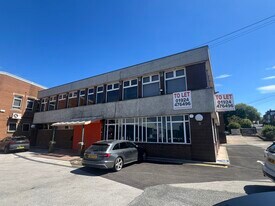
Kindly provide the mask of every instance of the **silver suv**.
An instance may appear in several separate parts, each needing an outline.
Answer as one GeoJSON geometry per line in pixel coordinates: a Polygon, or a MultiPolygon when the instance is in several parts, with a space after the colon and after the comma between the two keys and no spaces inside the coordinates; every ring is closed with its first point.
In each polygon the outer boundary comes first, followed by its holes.
{"type": "Polygon", "coordinates": [[[129,141],[121,140],[109,140],[107,141],[99,141],[93,144],[85,151],[84,156],[82,161],[82,165],[85,166],[104,169],[112,169],[115,171],[119,171],[122,169],[123,165],[142,160],[146,159],[146,154],[144,150],[133,143],[129,141]]]}

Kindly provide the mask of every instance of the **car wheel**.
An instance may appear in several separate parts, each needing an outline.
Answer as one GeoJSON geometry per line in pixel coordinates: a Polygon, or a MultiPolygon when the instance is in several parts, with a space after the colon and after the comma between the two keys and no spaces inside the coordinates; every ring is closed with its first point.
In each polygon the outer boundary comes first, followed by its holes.
{"type": "Polygon", "coordinates": [[[123,166],[123,159],[121,157],[117,157],[114,164],[114,168],[113,168],[115,172],[116,170],[116,172],[121,170],[123,166]]]}
{"type": "Polygon", "coordinates": [[[5,154],[9,153],[9,151],[8,147],[6,147],[5,146],[4,151],[5,154]]]}

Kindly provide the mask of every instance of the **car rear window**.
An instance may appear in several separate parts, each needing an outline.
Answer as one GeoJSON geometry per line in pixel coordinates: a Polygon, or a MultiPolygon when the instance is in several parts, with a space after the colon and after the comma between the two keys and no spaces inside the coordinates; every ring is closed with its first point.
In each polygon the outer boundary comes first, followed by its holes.
{"type": "Polygon", "coordinates": [[[15,137],[17,138],[12,138],[13,141],[22,141],[22,140],[26,141],[28,139],[25,137],[15,137]]]}
{"type": "Polygon", "coordinates": [[[273,143],[272,145],[267,148],[267,151],[271,153],[275,153],[275,144],[273,143]]]}
{"type": "Polygon", "coordinates": [[[89,150],[93,151],[97,151],[104,152],[108,149],[109,145],[107,144],[93,144],[93,145],[89,147],[89,150]]]}

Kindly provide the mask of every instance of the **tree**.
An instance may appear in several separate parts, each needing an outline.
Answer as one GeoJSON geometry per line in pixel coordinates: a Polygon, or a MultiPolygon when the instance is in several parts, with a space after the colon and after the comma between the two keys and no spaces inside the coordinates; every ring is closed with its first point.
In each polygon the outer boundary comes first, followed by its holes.
{"type": "Polygon", "coordinates": [[[257,121],[261,119],[260,113],[258,112],[256,108],[253,107],[243,103],[239,103],[241,104],[236,104],[235,107],[236,110],[234,111],[225,112],[224,115],[225,124],[228,125],[231,116],[237,116],[233,118],[235,118],[238,117],[242,119],[248,119],[253,122],[253,121],[257,121]]]}

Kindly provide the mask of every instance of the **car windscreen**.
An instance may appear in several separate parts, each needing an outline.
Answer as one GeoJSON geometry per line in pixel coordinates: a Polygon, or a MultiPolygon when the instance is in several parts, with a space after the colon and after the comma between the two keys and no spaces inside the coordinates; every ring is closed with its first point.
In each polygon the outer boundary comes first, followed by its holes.
{"type": "Polygon", "coordinates": [[[275,153],[275,143],[272,144],[272,145],[267,148],[267,151],[271,153],[275,153]]]}
{"type": "Polygon", "coordinates": [[[107,150],[109,146],[108,144],[92,144],[94,145],[90,146],[88,150],[92,151],[96,151],[103,152],[107,151],[107,150]]]}

